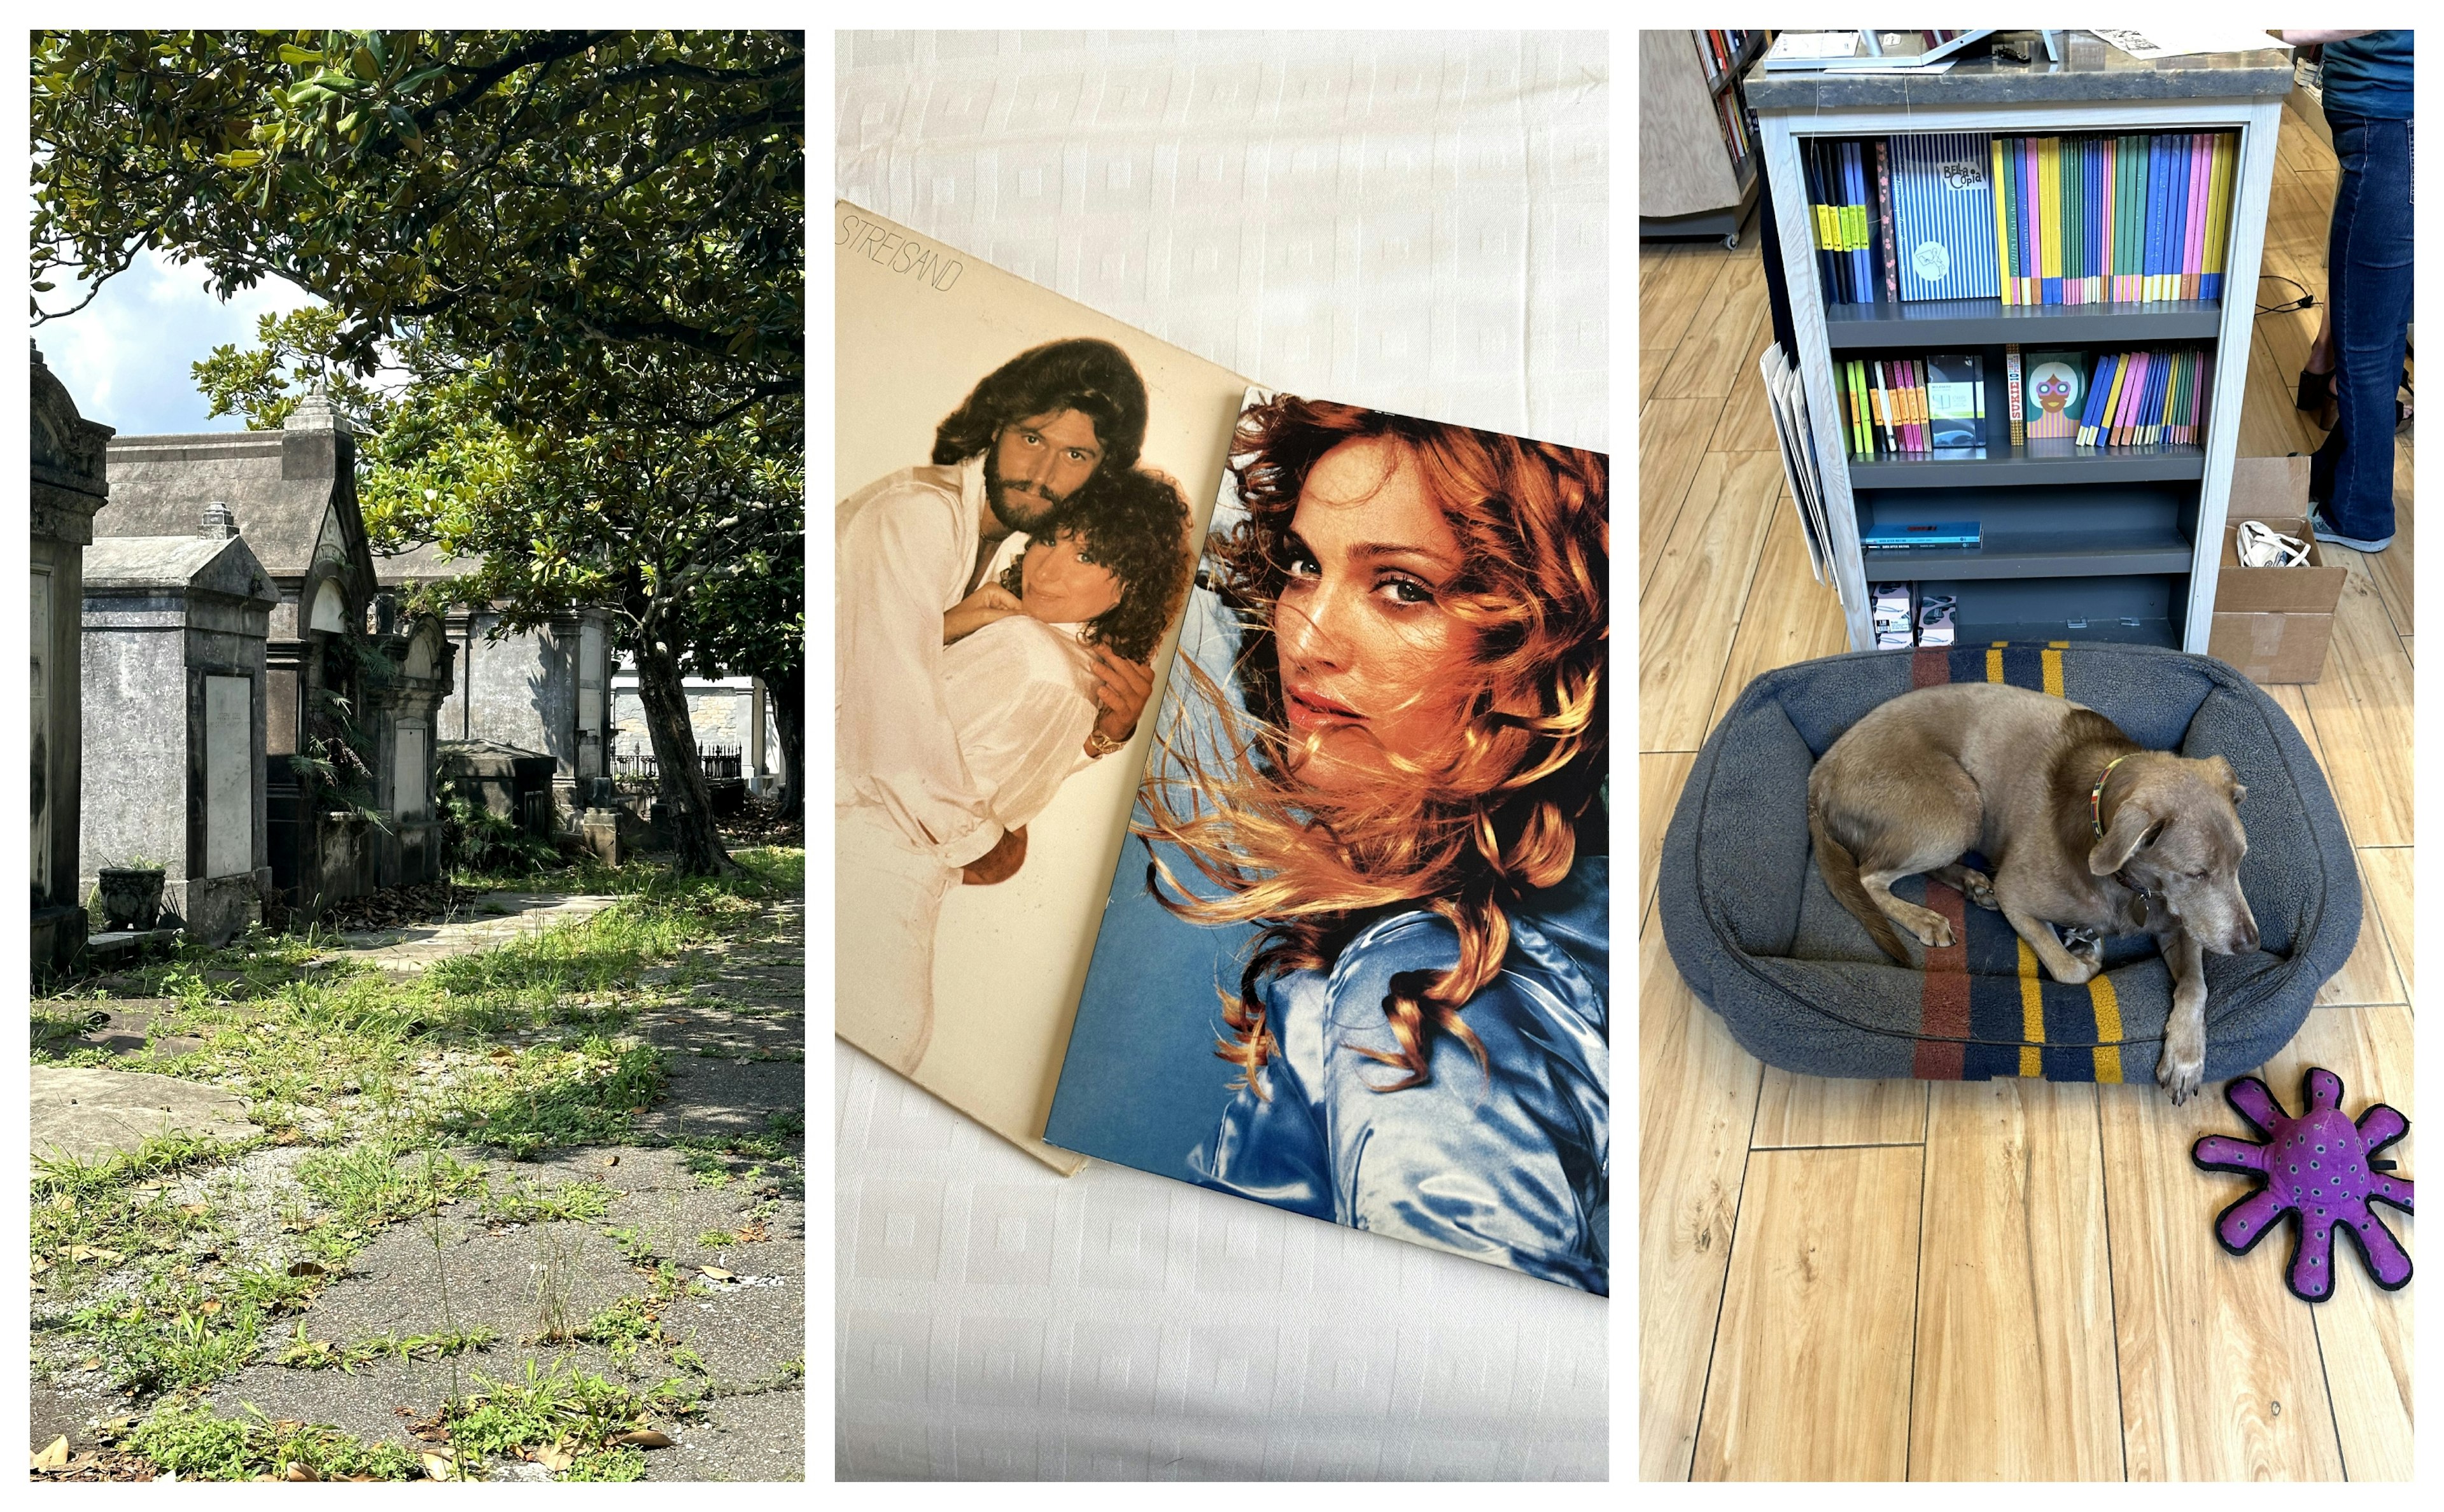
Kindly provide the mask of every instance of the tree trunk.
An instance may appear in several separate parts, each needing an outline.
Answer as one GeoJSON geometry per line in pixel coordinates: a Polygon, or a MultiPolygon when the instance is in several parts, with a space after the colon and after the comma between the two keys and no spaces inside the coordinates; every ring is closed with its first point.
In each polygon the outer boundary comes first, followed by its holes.
{"type": "Polygon", "coordinates": [[[657,757],[659,797],[664,809],[660,826],[676,851],[679,873],[684,876],[719,876],[737,871],[721,843],[694,739],[682,680],[676,656],[666,650],[657,651],[650,630],[639,636],[636,655],[639,695],[657,757]]]}
{"type": "Polygon", "coordinates": [[[783,818],[803,820],[805,792],[804,747],[805,673],[802,666],[777,675],[768,675],[765,680],[784,765],[783,781],[778,793],[778,815],[783,818]]]}

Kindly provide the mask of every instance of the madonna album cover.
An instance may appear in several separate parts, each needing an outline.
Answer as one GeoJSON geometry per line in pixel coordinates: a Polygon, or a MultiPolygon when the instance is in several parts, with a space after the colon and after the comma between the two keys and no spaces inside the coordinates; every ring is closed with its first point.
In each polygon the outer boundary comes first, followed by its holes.
{"type": "Polygon", "coordinates": [[[1230,436],[1229,461],[1102,917],[1044,1136],[1059,1147],[1605,1295],[1608,1291],[1607,458],[1599,453],[1320,399],[1251,390],[1230,436]]]}

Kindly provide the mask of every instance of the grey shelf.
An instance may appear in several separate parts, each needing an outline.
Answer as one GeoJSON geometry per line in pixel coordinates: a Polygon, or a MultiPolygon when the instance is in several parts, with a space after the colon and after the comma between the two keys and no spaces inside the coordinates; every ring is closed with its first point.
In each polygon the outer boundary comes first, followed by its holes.
{"type": "Polygon", "coordinates": [[[1827,344],[1834,351],[1954,345],[2016,344],[2040,347],[2101,343],[2122,345],[2172,341],[2211,341],[2217,337],[2223,316],[2223,301],[2166,301],[2094,305],[2005,305],[1998,298],[1867,304],[1833,304],[1826,306],[1827,344]]]}
{"type": "Polygon", "coordinates": [[[2148,450],[2075,447],[2066,442],[2036,442],[2026,446],[1986,450],[1986,456],[1916,455],[1848,460],[1852,489],[1942,488],[2050,484],[2072,485],[2194,480],[2204,475],[2205,449],[2195,446],[2163,446],[2148,450]]]}
{"type": "Polygon", "coordinates": [[[2180,650],[2180,636],[2169,618],[2116,618],[2110,621],[2092,620],[2075,629],[2060,620],[1955,624],[1954,646],[1973,648],[2000,640],[2021,645],[2043,645],[2050,641],[2133,643],[2180,650]]]}
{"type": "Polygon", "coordinates": [[[1977,549],[1916,547],[1862,550],[1861,555],[1869,581],[1922,579],[1932,576],[1965,579],[2039,576],[2160,574],[2186,573],[2191,566],[2192,542],[2171,529],[2135,529],[2099,533],[2074,543],[2066,542],[2062,532],[2050,529],[2024,532],[1987,530],[1977,549]]]}

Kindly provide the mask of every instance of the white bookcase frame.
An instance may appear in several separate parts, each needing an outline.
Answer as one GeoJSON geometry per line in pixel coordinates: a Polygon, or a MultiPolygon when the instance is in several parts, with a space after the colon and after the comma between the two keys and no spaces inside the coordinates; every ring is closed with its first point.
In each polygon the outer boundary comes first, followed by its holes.
{"type": "MultiPolygon", "coordinates": [[[[2248,372],[2258,277],[2283,101],[2280,95],[2166,101],[2057,101],[2012,107],[1927,105],[1756,110],[1768,191],[1773,196],[1799,352],[1791,355],[1805,386],[1823,479],[1829,542],[1850,644],[1859,651],[1875,645],[1841,398],[1834,387],[1825,299],[1813,245],[1798,138],[1975,132],[2019,135],[2069,132],[2239,130],[2240,147],[2204,459],[2180,648],[2202,654],[2208,647],[2228,500],[2248,372]]],[[[1996,323],[1992,341],[2042,346],[2041,326],[2025,316],[1996,323]]],[[[2101,306],[2064,306],[2065,313],[2094,317],[2101,306]]]]}

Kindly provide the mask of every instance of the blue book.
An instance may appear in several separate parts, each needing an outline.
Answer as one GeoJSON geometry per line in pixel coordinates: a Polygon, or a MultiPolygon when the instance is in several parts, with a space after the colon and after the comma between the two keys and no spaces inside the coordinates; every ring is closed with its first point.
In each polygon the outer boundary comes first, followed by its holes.
{"type": "MultiPolygon", "coordinates": [[[[1855,140],[1845,144],[1849,187],[1847,203],[1861,208],[1861,219],[1871,213],[1862,144],[1855,140]]],[[[1871,303],[1873,299],[1873,273],[1864,238],[1852,250],[1854,299],[1860,303],[1871,303]]]]}
{"type": "Polygon", "coordinates": [[[2000,290],[1995,235],[1990,137],[1987,134],[1917,134],[1892,138],[1893,210],[1899,292],[1902,301],[1998,297],[2000,290]]]}
{"type": "Polygon", "coordinates": [[[2120,359],[2119,354],[2101,354],[2091,377],[2076,436],[2077,445],[2092,445],[2111,385],[2112,373],[2120,359]]]}

